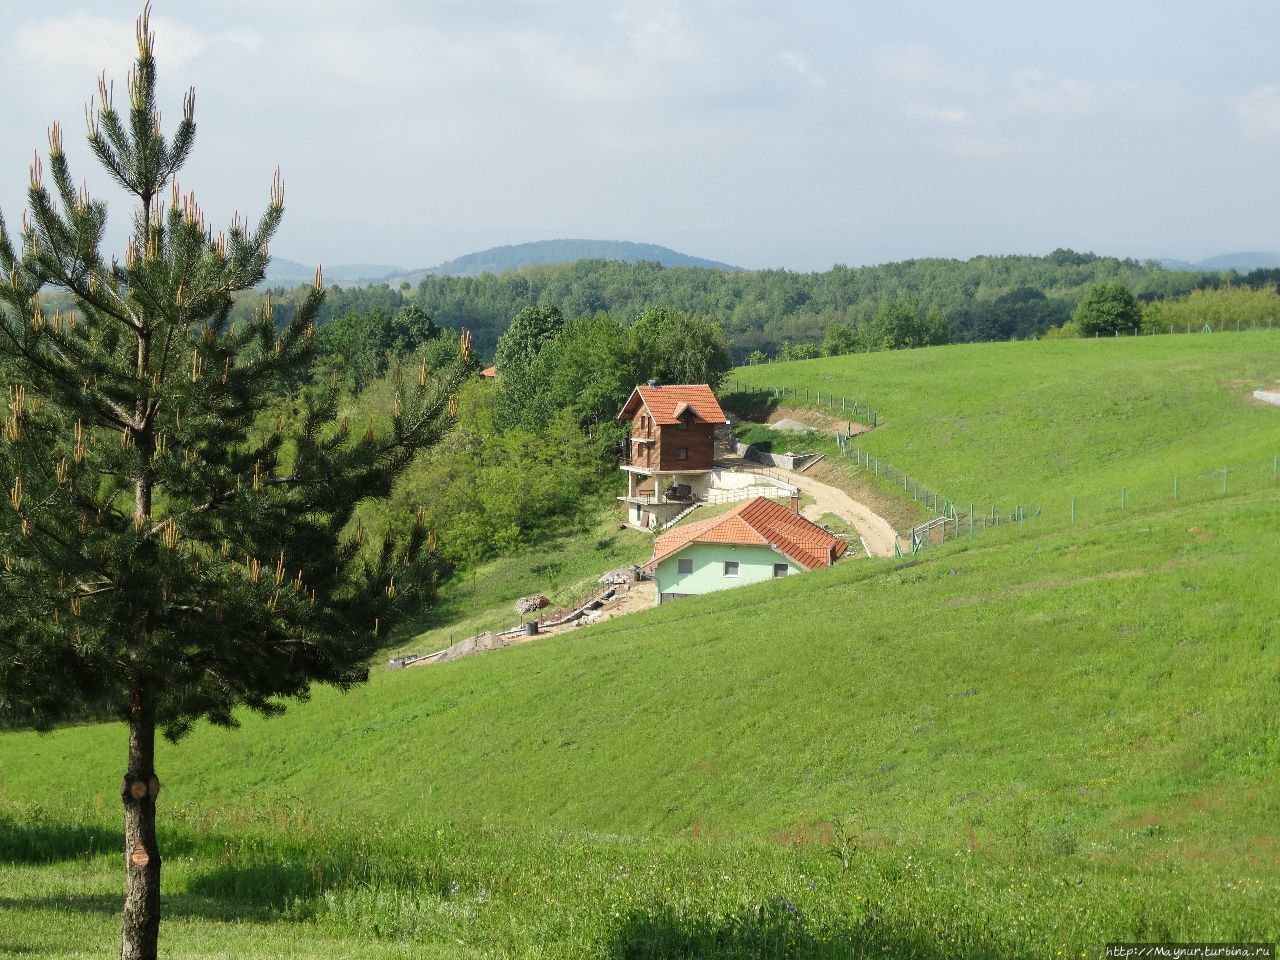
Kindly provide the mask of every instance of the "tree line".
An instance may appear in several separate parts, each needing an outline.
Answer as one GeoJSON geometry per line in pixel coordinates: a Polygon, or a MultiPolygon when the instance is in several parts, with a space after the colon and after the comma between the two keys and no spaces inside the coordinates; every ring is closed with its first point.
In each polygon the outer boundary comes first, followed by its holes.
{"type": "MultiPolygon", "coordinates": [[[[625,323],[657,305],[716,321],[730,340],[733,359],[742,363],[757,350],[771,358],[779,356],[783,344],[822,346],[831,326],[852,328],[861,349],[919,341],[920,337],[906,329],[886,336],[875,328],[882,309],[912,307],[936,326],[928,341],[937,341],[936,320],[940,314],[950,343],[1032,338],[1069,320],[1076,305],[1092,285],[1121,282],[1143,303],[1223,284],[1225,275],[1165,270],[1157,264],[1058,249],[1047,256],[983,256],[967,260],[923,259],[856,268],[841,266],[815,273],[770,270],[734,272],[598,260],[528,267],[523,270],[469,277],[428,276],[414,288],[332,288],[317,322],[322,324],[348,313],[368,314],[378,310],[389,319],[405,306],[415,305],[444,327],[471,330],[479,354],[491,358],[510,319],[527,307],[557,307],[567,318],[605,313],[625,323]]],[[[245,299],[244,310],[253,310],[259,291],[245,299]]]]}

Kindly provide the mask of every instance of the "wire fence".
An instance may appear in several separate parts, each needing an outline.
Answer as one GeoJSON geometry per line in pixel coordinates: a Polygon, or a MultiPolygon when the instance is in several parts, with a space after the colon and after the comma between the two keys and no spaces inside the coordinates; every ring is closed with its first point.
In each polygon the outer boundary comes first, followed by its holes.
{"type": "Polygon", "coordinates": [[[843,457],[885,484],[900,489],[937,516],[909,529],[897,548],[898,555],[961,538],[973,539],[976,534],[994,528],[1015,526],[1021,532],[1033,525],[1041,530],[1078,523],[1119,519],[1138,512],[1212,500],[1267,489],[1280,489],[1280,454],[1262,461],[1210,468],[1193,468],[1163,479],[1146,479],[1102,493],[1093,490],[1083,496],[1068,492],[1040,504],[998,504],[992,501],[980,507],[976,501],[963,502],[938,492],[889,463],[853,444],[853,437],[836,434],[836,443],[843,457]]]}
{"type": "MultiPolygon", "coordinates": [[[[1069,491],[1048,502],[1035,504],[964,501],[946,495],[877,456],[856,446],[852,419],[868,429],[879,425],[879,415],[866,401],[854,401],[817,388],[756,386],[733,380],[729,385],[734,395],[725,398],[727,402],[757,404],[763,400],[786,400],[851,417],[850,426],[833,436],[840,454],[884,484],[904,493],[936,516],[908,530],[896,546],[898,555],[918,552],[926,547],[962,538],[972,540],[977,533],[1003,527],[1025,531],[1029,525],[1042,529],[1079,522],[1117,519],[1141,510],[1180,505],[1269,488],[1280,489],[1280,454],[1263,461],[1233,465],[1193,467],[1157,481],[1143,480],[1100,494],[1093,490],[1082,496],[1069,491]]],[[[1201,329],[1188,328],[1185,333],[1237,332],[1224,321],[1217,329],[1207,322],[1201,329]]],[[[1237,328],[1242,332],[1271,329],[1271,323],[1237,328]]]]}
{"type": "Polygon", "coordinates": [[[727,384],[731,393],[745,396],[750,403],[757,403],[765,399],[780,401],[789,400],[797,404],[802,404],[855,420],[866,428],[874,428],[878,425],[879,415],[867,402],[854,400],[815,388],[806,387],[763,387],[744,384],[735,380],[727,384]]]}

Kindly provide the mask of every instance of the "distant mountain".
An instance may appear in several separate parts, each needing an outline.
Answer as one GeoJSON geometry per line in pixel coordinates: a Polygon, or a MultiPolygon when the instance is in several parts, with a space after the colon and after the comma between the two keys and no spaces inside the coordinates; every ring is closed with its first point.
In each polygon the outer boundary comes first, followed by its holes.
{"type": "MultiPolygon", "coordinates": [[[[384,283],[394,286],[407,282],[415,286],[425,276],[432,275],[468,277],[489,273],[497,274],[533,265],[565,263],[585,259],[602,259],[634,263],[641,260],[655,262],[667,267],[691,267],[739,272],[739,267],[689,255],[656,244],[597,240],[561,239],[500,246],[462,256],[433,267],[412,270],[390,265],[324,265],[324,277],[328,285],[365,286],[384,283]]],[[[290,288],[313,282],[315,267],[273,256],[268,267],[265,286],[290,288]]]]}
{"type": "Polygon", "coordinates": [[[1195,263],[1182,260],[1161,257],[1158,262],[1167,270],[1217,272],[1231,270],[1244,273],[1257,269],[1280,267],[1280,253],[1264,252],[1238,252],[1210,257],[1195,263]]]}
{"type": "Polygon", "coordinates": [[[656,244],[584,239],[557,239],[495,247],[463,256],[432,267],[394,276],[396,282],[407,280],[414,285],[426,275],[461,276],[478,276],[484,273],[496,274],[533,265],[565,263],[585,259],[603,259],[634,263],[641,260],[656,262],[667,267],[691,267],[730,271],[742,269],[728,264],[689,255],[656,244]]]}
{"type": "MultiPolygon", "coordinates": [[[[392,276],[404,273],[404,268],[391,265],[340,264],[324,266],[324,277],[327,284],[360,286],[389,281],[392,276]]],[[[307,265],[279,257],[272,257],[267,269],[265,286],[290,288],[313,282],[316,265],[307,265]]]]}

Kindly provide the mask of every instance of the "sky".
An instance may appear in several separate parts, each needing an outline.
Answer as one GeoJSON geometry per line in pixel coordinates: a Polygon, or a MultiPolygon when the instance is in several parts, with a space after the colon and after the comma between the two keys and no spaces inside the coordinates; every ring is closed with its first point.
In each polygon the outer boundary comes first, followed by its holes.
{"type": "MultiPolygon", "coordinates": [[[[155,0],[153,14],[160,97],[171,129],[188,85],[197,87],[197,146],[180,179],[216,224],[263,209],[277,164],[286,181],[286,217],[271,252],[298,261],[422,267],[490,246],[558,237],[649,241],[744,267],[816,270],[924,257],[1048,252],[1060,246],[1118,256],[1196,258],[1238,250],[1278,251],[1280,142],[1280,4],[1250,0],[1077,0],[1069,4],[1006,2],[715,0],[421,0],[228,0],[199,4],[155,0]]],[[[0,208],[11,225],[20,221],[30,161],[53,119],[64,123],[73,173],[112,206],[112,247],[122,248],[129,221],[126,200],[93,166],[83,142],[83,108],[102,70],[123,90],[140,2],[0,2],[0,208]]]]}

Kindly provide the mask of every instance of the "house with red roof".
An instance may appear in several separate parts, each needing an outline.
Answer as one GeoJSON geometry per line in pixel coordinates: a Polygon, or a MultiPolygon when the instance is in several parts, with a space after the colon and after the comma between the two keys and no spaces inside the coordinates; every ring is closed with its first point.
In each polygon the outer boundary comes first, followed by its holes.
{"type": "Polygon", "coordinates": [[[648,566],[653,570],[658,604],[686,597],[791,575],[831,565],[847,551],[847,542],[798,514],[798,497],[793,497],[790,506],[762,497],[755,497],[718,516],[677,527],[657,538],[653,556],[648,566]]]}
{"type": "Polygon", "coordinates": [[[628,476],[627,496],[622,498],[627,508],[627,523],[645,529],[660,528],[694,503],[694,488],[705,485],[714,470],[716,430],[729,422],[710,387],[706,384],[657,386],[651,382],[634,389],[618,416],[618,420],[630,424],[627,452],[619,466],[628,476]]]}

